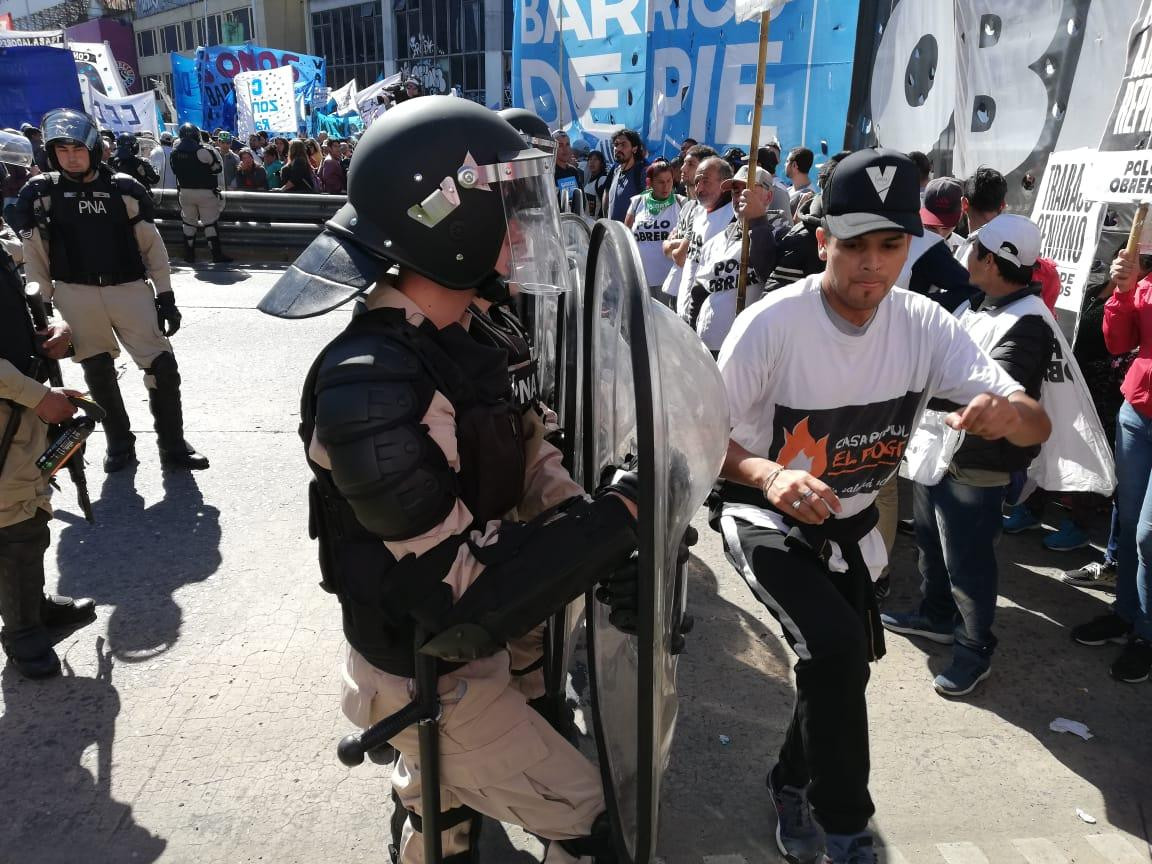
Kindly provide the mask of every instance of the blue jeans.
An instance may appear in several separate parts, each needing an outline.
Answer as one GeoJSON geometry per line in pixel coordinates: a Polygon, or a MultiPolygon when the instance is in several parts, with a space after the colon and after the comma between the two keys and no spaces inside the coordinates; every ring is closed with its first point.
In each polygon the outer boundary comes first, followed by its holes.
{"type": "Polygon", "coordinates": [[[914,485],[914,513],[923,596],[920,612],[938,626],[954,626],[955,653],[969,652],[986,662],[998,642],[992,631],[998,590],[998,570],[995,547],[1002,530],[1002,509],[1007,490],[1006,486],[980,487],[964,484],[946,476],[937,486],[914,485]]]}
{"type": "Polygon", "coordinates": [[[1113,499],[1111,510],[1110,525],[1110,534],[1104,554],[1104,563],[1115,568],[1117,564],[1117,558],[1119,542],[1118,517],[1117,508],[1115,499],[1113,499]]]}
{"type": "Polygon", "coordinates": [[[1133,625],[1134,635],[1152,641],[1152,515],[1152,486],[1149,481],[1152,474],[1152,419],[1142,416],[1126,400],[1119,411],[1117,422],[1116,453],[1118,533],[1118,562],[1115,613],[1133,625]]]}

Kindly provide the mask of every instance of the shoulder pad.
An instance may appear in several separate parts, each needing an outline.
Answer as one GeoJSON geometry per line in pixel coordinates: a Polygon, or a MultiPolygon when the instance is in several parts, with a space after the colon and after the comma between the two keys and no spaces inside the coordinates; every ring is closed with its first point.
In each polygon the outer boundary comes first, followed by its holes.
{"type": "Polygon", "coordinates": [[[149,197],[146,188],[134,177],[129,174],[120,172],[115,172],[112,177],[112,182],[117,191],[125,195],[129,195],[138,199],[149,197]]]}
{"type": "Polygon", "coordinates": [[[40,174],[28,180],[20,190],[19,197],[31,200],[35,198],[51,196],[52,187],[59,181],[59,172],[49,172],[40,174]]]}
{"type": "Polygon", "coordinates": [[[450,512],[458,496],[456,475],[422,422],[436,389],[412,350],[380,333],[352,330],[340,335],[326,350],[317,375],[315,394],[315,435],[328,454],[334,483],[364,527],[386,540],[403,540],[423,534],[440,523],[450,512]]]}

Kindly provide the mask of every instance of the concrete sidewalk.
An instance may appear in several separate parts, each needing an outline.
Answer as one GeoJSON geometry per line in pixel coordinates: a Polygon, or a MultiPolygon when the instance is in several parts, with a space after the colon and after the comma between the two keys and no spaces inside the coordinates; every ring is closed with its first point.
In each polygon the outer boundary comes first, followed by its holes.
{"type": "MultiPolygon", "coordinates": [[[[306,468],[296,430],[300,387],[311,359],[347,320],[344,312],[298,322],[275,321],[254,310],[276,271],[181,269],[174,279],[185,327],[173,338],[181,368],[189,439],[213,461],[205,473],[161,473],[140,373],[125,356],[118,363],[142,461],[138,469],[107,477],[101,473],[102,435],[92,437],[88,468],[98,524],[84,524],[65,478],[48,557],[50,587],[97,599],[100,619],[57,646],[68,669],[63,679],[25,682],[7,668],[0,677],[0,863],[5,864],[120,864],[126,862],[381,864],[387,861],[388,771],[371,763],[349,771],[335,759],[335,743],[351,729],[339,712],[339,604],[319,588],[315,547],[306,534],[306,468]]],[[[890,634],[888,657],[874,667],[870,688],[875,826],[889,862],[1147,864],[1152,805],[1152,684],[1125,686],[1106,676],[1112,650],[1077,648],[1068,640],[1068,627],[1105,609],[1106,596],[1064,586],[1052,578],[1055,566],[1078,566],[1090,556],[1046,554],[1035,534],[1004,540],[999,649],[993,675],[973,698],[950,703],[932,692],[930,681],[948,655],[890,634]],[[1047,730],[1057,715],[1086,722],[1097,736],[1091,742],[1047,730]],[[1081,822],[1077,807],[1097,820],[1081,822]]],[[[764,778],[791,712],[790,655],[775,625],[725,560],[716,536],[698,519],[701,537],[692,566],[691,609],[697,621],[681,663],[681,717],[664,800],[660,853],[668,864],[778,861],[764,778]]],[[[539,861],[542,846],[535,839],[488,824],[484,840],[487,862],[539,861]]],[[[913,601],[917,582],[912,550],[904,537],[897,548],[893,609],[913,601]]],[[[82,385],[78,368],[66,363],[67,381],[82,385]]]]}

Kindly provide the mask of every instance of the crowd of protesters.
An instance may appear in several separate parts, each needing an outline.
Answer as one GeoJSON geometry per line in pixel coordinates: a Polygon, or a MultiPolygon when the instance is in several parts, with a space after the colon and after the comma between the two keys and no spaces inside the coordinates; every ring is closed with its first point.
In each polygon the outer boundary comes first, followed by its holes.
{"type": "MultiPolygon", "coordinates": [[[[1072,552],[1089,547],[1089,522],[1095,513],[1111,514],[1111,530],[1103,559],[1064,572],[1067,584],[1116,593],[1111,613],[1072,631],[1073,639],[1083,645],[1123,644],[1110,669],[1114,679],[1130,682],[1145,680],[1152,665],[1152,518],[1150,425],[1152,421],[1152,317],[1152,257],[1102,249],[1103,261],[1085,294],[1074,344],[1066,356],[1052,333],[1060,282],[1053,263],[1041,256],[1040,229],[1024,217],[1007,214],[1008,183],[1001,172],[985,165],[965,179],[936,175],[925,153],[908,153],[919,184],[921,234],[910,237],[908,255],[894,285],[931,298],[975,331],[1010,307],[1016,310],[1015,327],[985,338],[984,349],[1036,398],[1053,365],[1075,368],[1081,393],[1115,453],[1116,500],[1076,490],[1039,488],[1021,495],[1038,448],[978,447],[972,439],[960,443],[934,485],[919,484],[915,519],[898,520],[896,482],[889,483],[878,500],[881,534],[890,553],[898,528],[916,537],[925,596],[918,609],[884,614],[884,625],[890,630],[955,646],[955,665],[933,682],[943,695],[966,695],[987,677],[996,640],[992,628],[997,586],[995,543],[1000,535],[1042,528],[1046,504],[1056,523],[1041,541],[1051,551],[1072,552]],[[1040,307],[1016,305],[1030,296],[1042,302],[1040,307]]],[[[739,266],[739,233],[751,234],[746,301],[749,306],[827,267],[820,234],[827,224],[824,197],[847,150],[817,161],[813,151],[801,146],[785,151],[776,140],[758,149],[756,180],[749,188],[747,154],[737,147],[719,151],[689,137],[672,157],[648,157],[639,134],[624,128],[595,148],[558,131],[557,180],[573,176],[583,193],[584,215],[622,220],[634,233],[651,295],[675,309],[718,357],[736,318],[733,266],[739,266]]],[[[887,567],[875,587],[879,600],[889,595],[887,567]]]]}

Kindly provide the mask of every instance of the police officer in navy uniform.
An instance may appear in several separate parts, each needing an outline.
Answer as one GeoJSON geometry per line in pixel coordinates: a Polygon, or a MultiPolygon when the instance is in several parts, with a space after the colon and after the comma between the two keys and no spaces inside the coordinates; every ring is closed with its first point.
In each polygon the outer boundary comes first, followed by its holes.
{"type": "Polygon", "coordinates": [[[200,130],[193,123],[184,123],[178,131],[179,141],[170,154],[169,163],[177,182],[184,239],[184,258],[190,265],[195,259],[195,242],[198,226],[202,224],[214,263],[227,263],[233,260],[222,252],[218,223],[224,204],[222,181],[223,165],[219,154],[215,149],[202,143],[200,130]]]}
{"type": "Polygon", "coordinates": [[[621,477],[589,499],[562,467],[560,455],[525,418],[511,393],[508,349],[493,347],[499,335],[475,333],[475,302],[481,291],[492,300],[500,280],[561,286],[557,268],[568,266],[560,242],[551,160],[494,113],[466,100],[434,96],[399,104],[370,127],[357,148],[347,204],[262,302],[261,310],[290,318],[320,314],[367,290],[366,307],[318,357],[304,386],[300,426],[314,480],[310,501],[325,585],[341,602],[348,645],[342,706],[350,720],[365,727],[409,703],[418,631],[443,634],[423,651],[440,659],[441,737],[440,777],[423,776],[413,727],[390,739],[401,755],[391,782],[409,817],[392,860],[421,863],[421,783],[440,783],[444,861],[475,862],[477,813],[517,823],[553,841],[547,861],[614,860],[599,772],[531,707],[512,677],[517,645],[548,617],[599,581],[625,570],[635,547],[634,478],[621,477]],[[381,182],[401,191],[400,197],[379,195],[381,182]]]}
{"type": "Polygon", "coordinates": [[[118,135],[116,141],[116,151],[109,163],[115,172],[129,175],[136,179],[150,191],[153,186],[157,184],[160,178],[158,173],[148,160],[140,158],[139,153],[140,148],[137,138],[130,133],[125,132],[118,135]]]}
{"type": "Polygon", "coordinates": [[[201,470],[210,464],[185,441],[180,374],[169,338],[180,328],[181,316],[175,302],[167,253],[153,219],[153,203],[146,189],[136,179],[114,172],[99,161],[102,143],[95,123],[90,116],[67,108],[46,113],[41,129],[53,171],[35,177],[25,185],[16,204],[7,209],[6,218],[23,238],[26,281],[37,286],[45,300],[53,300],[73,330],[74,360],[81,363],[91,395],[108,413],[103,425],[107,442],[104,471],[117,472],[135,461],[135,442],[118,384],[114,361],[122,345],[143,372],[163,466],[201,470]]]}

